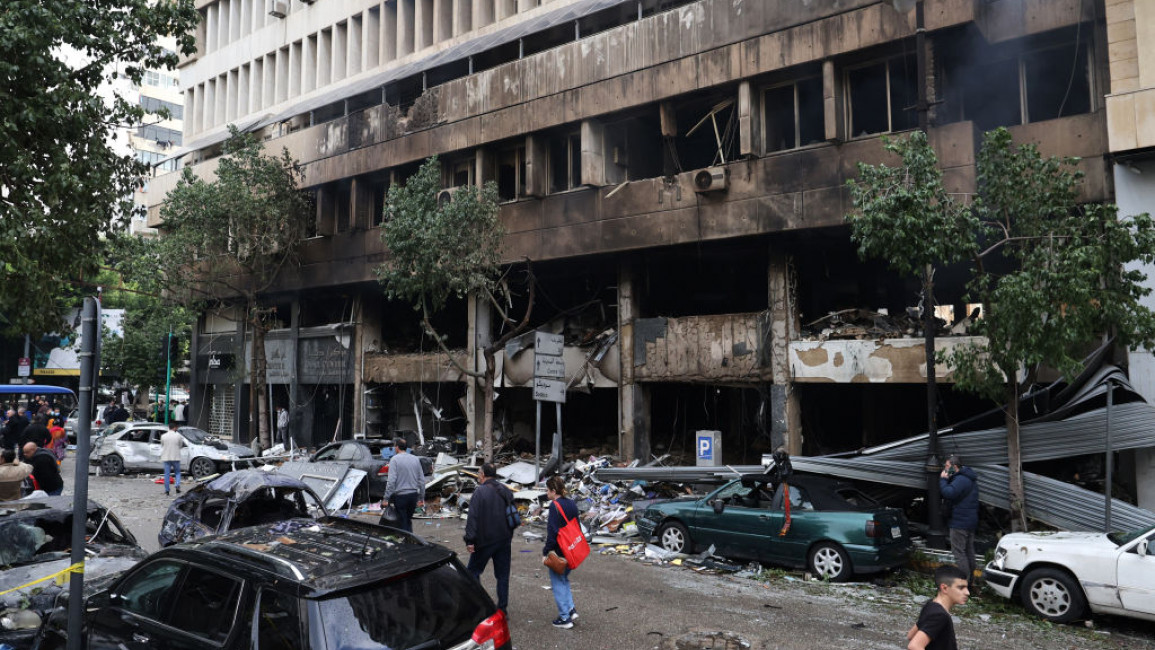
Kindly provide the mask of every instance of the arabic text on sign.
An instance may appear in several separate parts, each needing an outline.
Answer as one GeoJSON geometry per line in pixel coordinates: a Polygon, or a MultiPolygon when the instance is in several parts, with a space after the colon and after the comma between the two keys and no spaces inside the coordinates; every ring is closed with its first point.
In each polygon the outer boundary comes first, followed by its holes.
{"type": "Polygon", "coordinates": [[[541,377],[563,379],[565,376],[565,363],[562,357],[547,356],[537,355],[534,360],[535,364],[534,377],[541,377]]]}
{"type": "Polygon", "coordinates": [[[542,378],[534,378],[533,396],[535,400],[564,403],[566,394],[566,385],[564,381],[542,378]]]}
{"type": "Polygon", "coordinates": [[[564,337],[560,334],[552,334],[539,331],[535,333],[535,353],[538,355],[561,356],[563,352],[564,342],[564,337]]]}

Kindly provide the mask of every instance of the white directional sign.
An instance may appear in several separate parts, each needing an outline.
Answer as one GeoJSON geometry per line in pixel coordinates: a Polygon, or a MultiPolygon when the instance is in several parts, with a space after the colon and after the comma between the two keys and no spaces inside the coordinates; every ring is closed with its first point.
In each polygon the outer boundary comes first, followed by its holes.
{"type": "Polygon", "coordinates": [[[565,363],[563,357],[559,356],[553,356],[535,355],[535,363],[534,376],[541,378],[548,378],[565,379],[565,363]]]}
{"type": "Polygon", "coordinates": [[[564,338],[561,334],[552,334],[539,331],[535,333],[535,354],[539,355],[554,356],[559,357],[563,354],[564,338]]]}
{"type": "Polygon", "coordinates": [[[533,396],[535,400],[561,403],[565,403],[566,399],[566,382],[562,380],[534,377],[533,396]]]}

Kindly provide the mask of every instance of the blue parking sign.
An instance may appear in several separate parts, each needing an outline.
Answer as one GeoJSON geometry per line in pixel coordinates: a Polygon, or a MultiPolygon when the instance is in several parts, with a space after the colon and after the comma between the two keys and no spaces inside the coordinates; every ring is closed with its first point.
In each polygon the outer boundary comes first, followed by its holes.
{"type": "Polygon", "coordinates": [[[699,460],[713,460],[713,436],[698,436],[697,441],[697,451],[699,460]]]}

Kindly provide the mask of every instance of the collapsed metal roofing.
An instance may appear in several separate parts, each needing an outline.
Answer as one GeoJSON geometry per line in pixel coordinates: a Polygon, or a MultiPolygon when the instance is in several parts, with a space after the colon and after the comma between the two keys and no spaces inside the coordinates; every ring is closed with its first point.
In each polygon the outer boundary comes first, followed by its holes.
{"type": "MultiPolygon", "coordinates": [[[[1155,436],[1150,423],[1155,421],[1155,407],[1142,400],[1118,367],[1106,366],[1086,372],[1052,398],[1059,405],[1041,412],[1020,426],[1020,446],[1023,463],[1105,453],[1107,446],[1107,385],[1113,385],[1114,403],[1109,411],[1111,447],[1114,451],[1155,446],[1155,436]]],[[[928,436],[924,434],[854,453],[822,457],[792,457],[794,470],[915,489],[926,488],[925,460],[928,436]]],[[[1104,526],[1106,500],[1104,495],[1068,483],[1029,472],[1023,472],[1027,516],[1061,529],[1098,530],[1104,526]]],[[[956,427],[939,434],[941,452],[956,453],[980,475],[980,500],[990,506],[1009,509],[1009,475],[1005,426],[962,432],[956,427]]],[[[604,468],[597,471],[596,478],[608,481],[639,479],[653,481],[705,482],[763,470],[760,466],[734,466],[730,467],[658,467],[604,468]]],[[[1137,529],[1155,524],[1155,513],[1117,499],[1111,499],[1112,527],[1116,529],[1137,529]]],[[[1027,396],[1027,400],[1035,399],[1052,386],[1027,396]]]]}

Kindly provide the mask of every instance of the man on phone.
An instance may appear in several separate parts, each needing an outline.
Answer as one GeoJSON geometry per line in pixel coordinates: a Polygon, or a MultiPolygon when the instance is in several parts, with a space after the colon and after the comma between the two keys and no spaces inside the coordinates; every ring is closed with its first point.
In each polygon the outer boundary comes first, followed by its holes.
{"type": "Polygon", "coordinates": [[[979,505],[979,491],[977,474],[969,467],[963,466],[960,459],[956,454],[948,458],[940,475],[940,495],[952,505],[949,522],[951,550],[957,565],[966,575],[972,594],[974,593],[974,573],[976,568],[974,544],[975,531],[978,523],[979,505]]]}

